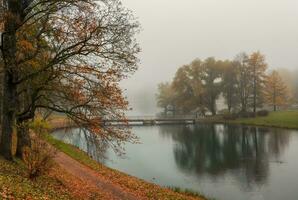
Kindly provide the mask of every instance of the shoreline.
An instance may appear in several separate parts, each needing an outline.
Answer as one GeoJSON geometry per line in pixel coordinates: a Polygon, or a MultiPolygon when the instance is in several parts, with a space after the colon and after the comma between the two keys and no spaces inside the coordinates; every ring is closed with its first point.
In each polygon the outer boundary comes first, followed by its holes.
{"type": "MultiPolygon", "coordinates": [[[[140,197],[140,199],[182,199],[198,200],[209,199],[195,192],[187,192],[187,190],[174,190],[169,188],[172,186],[165,187],[152,183],[108,167],[94,160],[84,152],[73,145],[67,144],[55,139],[49,134],[45,139],[57,149],[83,165],[93,170],[102,177],[123,190],[140,197]]],[[[195,123],[225,124],[249,126],[284,129],[294,130],[298,130],[298,111],[282,111],[280,112],[271,113],[266,117],[261,117],[230,120],[225,120],[219,116],[211,117],[207,119],[199,120],[195,123]]],[[[64,116],[60,116],[57,118],[53,118],[50,122],[51,130],[50,128],[50,133],[63,129],[68,129],[78,127],[73,124],[68,122],[64,116]]]]}
{"type": "Polygon", "coordinates": [[[294,130],[298,130],[298,128],[294,128],[286,127],[271,125],[265,125],[257,124],[242,122],[238,122],[227,120],[218,120],[214,121],[200,121],[203,123],[209,124],[213,124],[230,125],[234,125],[245,126],[252,127],[252,126],[260,128],[267,128],[271,129],[269,128],[279,129],[294,130]]]}
{"type": "Polygon", "coordinates": [[[254,118],[240,118],[233,120],[226,120],[221,117],[223,116],[217,116],[211,117],[207,119],[200,120],[196,123],[203,123],[224,124],[228,124],[241,125],[252,126],[270,128],[286,129],[291,130],[298,130],[298,111],[294,110],[296,111],[283,111],[271,112],[268,116],[262,117],[259,116],[254,118]]]}
{"type": "Polygon", "coordinates": [[[182,200],[205,200],[210,199],[203,195],[196,192],[193,192],[186,189],[175,190],[171,189],[172,186],[165,187],[152,183],[148,182],[137,177],[132,176],[123,172],[108,167],[92,159],[89,155],[78,148],[70,144],[67,144],[61,141],[54,139],[51,135],[52,132],[62,129],[74,128],[78,126],[71,124],[65,125],[65,123],[61,123],[61,117],[58,124],[54,117],[50,123],[51,128],[49,133],[44,139],[53,146],[59,151],[64,153],[68,156],[85,166],[88,167],[96,172],[101,176],[112,184],[116,185],[124,190],[136,195],[142,199],[146,199],[150,200],[152,199],[161,200],[165,199],[182,200]]]}

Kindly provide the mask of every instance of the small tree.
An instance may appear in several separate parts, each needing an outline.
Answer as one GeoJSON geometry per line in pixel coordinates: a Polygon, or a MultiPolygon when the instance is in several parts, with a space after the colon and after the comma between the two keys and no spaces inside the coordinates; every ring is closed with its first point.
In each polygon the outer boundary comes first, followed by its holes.
{"type": "Polygon", "coordinates": [[[251,103],[253,110],[254,113],[256,113],[257,107],[260,107],[262,103],[262,95],[261,91],[262,91],[264,85],[265,73],[267,68],[267,64],[265,60],[265,56],[263,55],[259,52],[254,52],[249,56],[248,65],[251,72],[252,77],[250,85],[251,85],[252,89],[252,103],[251,103]]]}
{"type": "Polygon", "coordinates": [[[273,110],[276,111],[278,106],[282,106],[287,104],[289,99],[289,94],[287,86],[285,84],[277,71],[274,70],[267,78],[265,82],[264,95],[265,101],[271,106],[273,106],[273,110]]]}

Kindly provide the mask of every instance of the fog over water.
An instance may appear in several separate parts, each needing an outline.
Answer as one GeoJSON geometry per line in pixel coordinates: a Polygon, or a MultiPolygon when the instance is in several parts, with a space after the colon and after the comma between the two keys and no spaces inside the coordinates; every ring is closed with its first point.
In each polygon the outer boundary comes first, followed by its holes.
{"type": "Polygon", "coordinates": [[[139,55],[141,61],[139,69],[131,78],[122,82],[122,87],[127,89],[126,94],[133,108],[131,115],[154,114],[157,110],[155,100],[155,95],[157,88],[157,84],[164,81],[170,81],[173,77],[178,67],[189,63],[196,58],[204,59],[208,57],[213,56],[219,59],[233,59],[236,54],[243,51],[250,52],[259,50],[265,55],[270,68],[282,68],[292,70],[298,70],[298,64],[297,60],[298,50],[298,1],[292,0],[186,0],[182,1],[174,0],[123,0],[123,4],[132,11],[139,20],[142,26],[142,31],[137,37],[143,52],[139,55]]]}

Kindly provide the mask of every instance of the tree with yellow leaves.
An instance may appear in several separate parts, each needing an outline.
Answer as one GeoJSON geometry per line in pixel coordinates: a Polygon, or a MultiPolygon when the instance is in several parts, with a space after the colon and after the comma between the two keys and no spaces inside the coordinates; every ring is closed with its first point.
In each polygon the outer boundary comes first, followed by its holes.
{"type": "Polygon", "coordinates": [[[257,107],[261,107],[262,101],[263,103],[262,96],[262,91],[264,84],[265,76],[266,78],[265,73],[267,69],[267,64],[265,60],[265,56],[263,55],[258,51],[253,53],[249,56],[248,65],[252,76],[250,86],[251,84],[252,92],[251,96],[252,98],[252,104],[253,112],[256,112],[257,108],[257,107]]]}
{"type": "Polygon", "coordinates": [[[289,99],[289,94],[287,86],[286,86],[278,72],[274,70],[267,78],[265,82],[264,93],[263,91],[265,100],[268,105],[273,106],[273,110],[276,111],[278,106],[283,106],[287,104],[289,99]]]}

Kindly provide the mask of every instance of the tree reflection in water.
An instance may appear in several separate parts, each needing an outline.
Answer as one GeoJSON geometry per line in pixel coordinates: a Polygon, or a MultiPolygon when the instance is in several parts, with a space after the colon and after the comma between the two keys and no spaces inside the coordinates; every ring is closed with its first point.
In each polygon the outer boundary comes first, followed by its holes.
{"type": "Polygon", "coordinates": [[[289,134],[283,133],[287,130],[275,129],[261,128],[233,125],[222,125],[203,124],[194,126],[164,126],[160,127],[160,135],[167,137],[171,137],[176,143],[174,150],[174,155],[177,166],[183,171],[196,174],[198,178],[207,175],[215,179],[229,173],[237,180],[248,188],[253,185],[266,183],[269,173],[269,168],[270,162],[280,162],[280,157],[284,151],[285,147],[289,144],[289,134]]]}
{"type": "Polygon", "coordinates": [[[108,145],[104,142],[95,134],[91,134],[87,131],[83,129],[74,128],[72,129],[68,129],[57,131],[54,133],[55,137],[56,138],[65,142],[73,145],[88,153],[89,156],[95,160],[99,162],[104,162],[106,157],[105,156],[106,152],[108,148],[108,145]]]}

